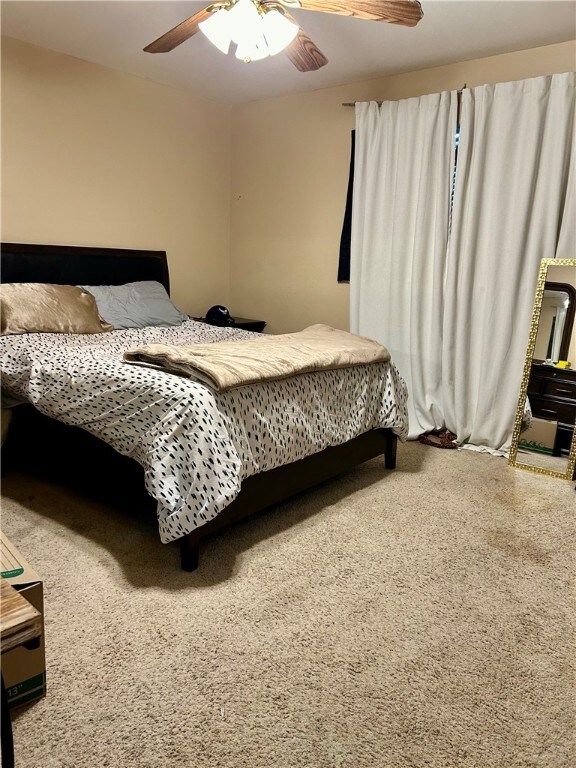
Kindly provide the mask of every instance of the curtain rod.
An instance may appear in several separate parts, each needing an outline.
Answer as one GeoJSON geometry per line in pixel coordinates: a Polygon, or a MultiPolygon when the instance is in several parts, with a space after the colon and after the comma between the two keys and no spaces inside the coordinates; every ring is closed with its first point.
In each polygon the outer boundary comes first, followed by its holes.
{"type": "MultiPolygon", "coordinates": [[[[356,104],[362,102],[346,102],[341,104],[341,106],[346,107],[355,107],[356,104]]],[[[457,95],[461,95],[464,89],[466,89],[467,85],[465,83],[462,88],[457,90],[457,95]]],[[[381,101],[376,102],[380,105],[384,102],[381,101]]]]}

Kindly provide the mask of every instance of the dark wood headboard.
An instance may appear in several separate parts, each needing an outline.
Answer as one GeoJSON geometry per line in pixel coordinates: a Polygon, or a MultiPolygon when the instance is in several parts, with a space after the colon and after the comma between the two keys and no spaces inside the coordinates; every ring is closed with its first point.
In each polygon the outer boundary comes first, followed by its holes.
{"type": "Polygon", "coordinates": [[[5,283],[33,282],[78,285],[119,285],[134,281],[153,280],[161,282],[170,293],[168,264],[165,251],[158,251],[72,246],[1,243],[0,282],[5,283]]]}

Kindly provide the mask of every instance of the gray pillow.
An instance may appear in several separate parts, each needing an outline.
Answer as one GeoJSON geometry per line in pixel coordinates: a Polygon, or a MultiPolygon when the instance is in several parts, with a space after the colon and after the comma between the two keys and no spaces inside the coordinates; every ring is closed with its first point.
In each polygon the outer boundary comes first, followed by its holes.
{"type": "Polygon", "coordinates": [[[187,319],[187,315],[179,310],[171,301],[163,285],[155,281],[138,281],[122,285],[96,286],[80,286],[94,296],[100,315],[117,330],[150,326],[174,326],[179,325],[187,319]]]}

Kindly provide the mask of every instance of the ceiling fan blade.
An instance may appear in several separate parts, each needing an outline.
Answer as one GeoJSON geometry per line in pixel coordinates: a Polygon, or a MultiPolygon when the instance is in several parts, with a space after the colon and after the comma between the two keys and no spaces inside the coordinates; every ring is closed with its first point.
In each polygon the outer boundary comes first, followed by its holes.
{"type": "Polygon", "coordinates": [[[324,55],[302,29],[299,29],[298,34],[284,51],[287,56],[297,69],[302,72],[313,71],[318,70],[329,62],[324,55]]]}
{"type": "Polygon", "coordinates": [[[211,16],[211,12],[206,7],[182,22],[143,49],[146,52],[152,53],[169,52],[198,32],[200,23],[206,20],[211,16]]]}
{"type": "Polygon", "coordinates": [[[423,16],[422,6],[418,0],[295,0],[295,2],[288,0],[287,7],[300,7],[307,10],[336,14],[409,26],[415,26],[423,16]]]}

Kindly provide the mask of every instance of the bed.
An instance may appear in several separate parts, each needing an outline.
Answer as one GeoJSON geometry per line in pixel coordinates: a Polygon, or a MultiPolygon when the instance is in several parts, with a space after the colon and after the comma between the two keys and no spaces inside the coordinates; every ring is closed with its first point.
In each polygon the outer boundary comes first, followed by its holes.
{"type": "MultiPolygon", "coordinates": [[[[161,542],[179,541],[183,569],[196,570],[201,539],[244,517],[266,508],[337,475],[363,461],[383,454],[386,468],[395,468],[397,439],[407,436],[406,388],[393,363],[303,374],[284,381],[267,382],[218,393],[198,381],[126,364],[122,353],[135,345],[161,339],[175,344],[250,339],[255,334],[231,328],[217,329],[189,318],[178,327],[117,330],[95,335],[65,334],[27,334],[1,337],[3,357],[3,386],[8,395],[32,403],[15,409],[26,428],[13,424],[15,444],[33,433],[35,445],[44,445],[53,457],[59,453],[99,474],[104,461],[116,466],[122,484],[141,483],[155,503],[161,542]]],[[[170,290],[166,252],[20,244],[2,244],[1,282],[6,283],[50,283],[62,285],[121,285],[136,280],[155,280],[170,290]]]]}

